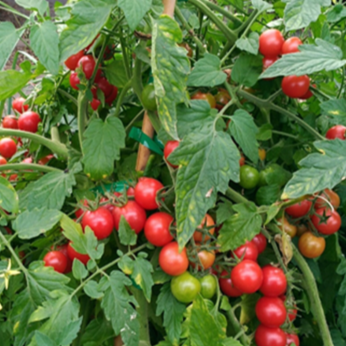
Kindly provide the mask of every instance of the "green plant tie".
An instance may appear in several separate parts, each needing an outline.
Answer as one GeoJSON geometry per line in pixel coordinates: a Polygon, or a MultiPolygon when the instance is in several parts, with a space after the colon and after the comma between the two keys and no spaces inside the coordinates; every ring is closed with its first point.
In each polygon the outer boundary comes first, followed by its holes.
{"type": "Polygon", "coordinates": [[[98,186],[93,188],[92,191],[98,192],[102,194],[104,191],[105,190],[108,192],[123,192],[123,191],[128,189],[129,187],[129,182],[127,181],[119,181],[113,183],[104,185],[102,186],[98,186]]]}
{"type": "Polygon", "coordinates": [[[164,147],[162,143],[156,137],[152,139],[144,133],[143,133],[141,129],[134,127],[132,127],[129,134],[129,137],[135,140],[151,150],[152,151],[162,156],[163,156],[163,149],[164,147]]]}

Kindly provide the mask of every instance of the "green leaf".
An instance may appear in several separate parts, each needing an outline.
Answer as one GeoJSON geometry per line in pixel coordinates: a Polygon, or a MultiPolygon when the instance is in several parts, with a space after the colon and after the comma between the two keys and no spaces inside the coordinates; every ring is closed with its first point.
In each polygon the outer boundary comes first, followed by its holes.
{"type": "Polygon", "coordinates": [[[158,113],[163,127],[172,138],[178,139],[177,128],[177,116],[176,105],[183,102],[187,103],[186,84],[188,75],[190,71],[190,66],[186,49],[176,45],[182,41],[182,33],[177,22],[173,19],[166,15],[164,15],[153,21],[152,42],[152,71],[154,79],[155,92],[158,106],[158,113]]]}
{"type": "Polygon", "coordinates": [[[124,343],[129,346],[138,346],[139,342],[139,327],[140,329],[139,321],[136,310],[134,309],[133,305],[137,305],[137,303],[133,296],[130,296],[125,286],[131,286],[132,284],[131,280],[125,276],[121,271],[112,271],[111,275],[107,278],[109,283],[100,306],[103,308],[106,318],[111,321],[113,329],[116,335],[121,334],[124,343]]]}
{"type": "Polygon", "coordinates": [[[271,8],[274,6],[270,4],[269,3],[262,0],[251,0],[252,4],[252,6],[260,12],[266,11],[266,10],[271,8]]]}
{"type": "Polygon", "coordinates": [[[346,64],[346,60],[342,59],[343,55],[342,51],[339,47],[321,39],[317,38],[315,41],[316,45],[299,45],[300,52],[292,54],[285,54],[277,61],[261,74],[260,78],[270,78],[280,76],[299,75],[310,74],[324,70],[329,71],[337,69],[346,64]]]}
{"type": "Polygon", "coordinates": [[[231,118],[231,121],[229,125],[229,129],[231,134],[234,138],[243,151],[248,158],[255,163],[257,163],[259,158],[258,153],[258,144],[256,138],[256,134],[258,133],[258,129],[256,125],[252,116],[247,112],[243,110],[237,110],[231,118]]]}
{"type": "Polygon", "coordinates": [[[261,216],[258,212],[255,204],[251,202],[246,204],[237,204],[232,206],[236,214],[232,215],[229,219],[224,222],[223,226],[220,231],[220,234],[218,238],[218,243],[221,247],[221,251],[224,252],[230,250],[234,250],[248,241],[252,240],[254,236],[260,232],[262,220],[261,216]]]}
{"type": "Polygon", "coordinates": [[[53,74],[58,74],[59,70],[59,37],[57,33],[57,29],[54,23],[50,21],[46,21],[35,25],[31,27],[30,36],[30,43],[35,55],[39,58],[41,63],[53,74]]]}
{"type": "Polygon", "coordinates": [[[27,203],[26,207],[30,210],[36,208],[40,208],[55,209],[60,210],[64,204],[65,198],[71,196],[72,192],[72,188],[76,183],[73,173],[66,173],[62,172],[51,172],[45,175],[41,178],[30,184],[26,189],[28,192],[27,199],[27,203]]]}
{"type": "Polygon", "coordinates": [[[147,260],[141,257],[137,257],[135,261],[134,262],[133,272],[131,276],[136,283],[137,285],[141,287],[146,298],[149,303],[151,299],[152,290],[152,286],[155,284],[154,283],[152,276],[153,270],[152,264],[147,260]]]}
{"type": "Polygon", "coordinates": [[[135,245],[137,242],[137,235],[133,229],[130,226],[123,215],[122,215],[120,220],[118,233],[119,231],[119,237],[121,244],[126,245],[135,245]]]}
{"type": "Polygon", "coordinates": [[[198,60],[193,69],[191,74],[189,75],[187,83],[188,86],[194,86],[198,87],[200,86],[211,87],[216,86],[222,84],[226,81],[227,76],[221,69],[221,63],[220,59],[216,56],[208,53],[206,53],[202,59],[198,60]]]}
{"type": "Polygon", "coordinates": [[[259,131],[256,136],[256,139],[260,141],[265,141],[270,139],[271,137],[272,139],[272,132],[273,126],[270,124],[263,124],[259,129],[259,131]]]}
{"type": "Polygon", "coordinates": [[[234,66],[232,70],[231,76],[232,80],[239,84],[244,85],[248,87],[255,85],[262,71],[262,59],[258,56],[251,55],[246,53],[242,53],[236,61],[234,66]]]}
{"type": "Polygon", "coordinates": [[[181,248],[186,244],[205,215],[208,210],[213,207],[216,201],[217,192],[225,192],[228,186],[229,180],[239,182],[239,163],[240,155],[238,150],[229,135],[222,131],[215,131],[211,125],[202,128],[197,132],[193,132],[188,135],[181,141],[179,146],[170,156],[170,162],[180,166],[178,172],[176,184],[176,214],[178,233],[178,241],[181,248]]]}
{"type": "Polygon", "coordinates": [[[321,110],[321,114],[329,116],[333,118],[338,118],[340,117],[345,118],[346,116],[346,100],[344,99],[334,99],[324,102],[323,101],[320,105],[321,110]]]}
{"type": "Polygon", "coordinates": [[[41,14],[39,15],[44,16],[45,12],[48,10],[49,6],[48,2],[45,0],[15,0],[16,3],[24,8],[28,10],[36,10],[41,14]]]}
{"type": "Polygon", "coordinates": [[[2,177],[0,177],[0,207],[9,212],[13,213],[17,213],[18,209],[18,196],[14,188],[9,181],[5,179],[2,177]]]}
{"type": "Polygon", "coordinates": [[[88,271],[85,267],[84,264],[77,259],[74,259],[72,268],[73,276],[78,280],[80,280],[86,278],[88,275],[88,271]]]}
{"type": "Polygon", "coordinates": [[[93,346],[106,345],[105,342],[115,336],[115,334],[110,323],[105,319],[103,315],[102,316],[98,315],[98,317],[90,321],[85,330],[82,337],[82,346],[93,346]]]}
{"type": "Polygon", "coordinates": [[[273,185],[263,186],[258,189],[256,193],[256,203],[259,205],[270,205],[274,203],[280,199],[280,186],[276,184],[271,184],[273,185]]]}
{"type": "Polygon", "coordinates": [[[330,0],[284,0],[287,4],[284,13],[284,18],[285,26],[287,31],[296,30],[307,27],[311,22],[315,22],[321,14],[321,6],[330,6],[330,0]]]}
{"type": "Polygon", "coordinates": [[[163,313],[163,326],[166,328],[167,336],[170,342],[175,345],[179,341],[182,330],[182,322],[184,313],[186,309],[185,305],[177,301],[171,292],[170,283],[167,283],[161,287],[160,294],[158,295],[157,302],[156,315],[159,316],[163,313]]]}
{"type": "Polygon", "coordinates": [[[103,70],[109,83],[118,87],[118,88],[122,88],[127,84],[128,80],[128,79],[125,68],[124,67],[124,62],[121,58],[121,60],[115,60],[113,61],[109,64],[105,66],[103,70]]]}
{"type": "Polygon", "coordinates": [[[240,38],[236,41],[236,45],[239,49],[247,52],[251,54],[256,55],[258,54],[259,44],[259,37],[258,33],[254,32],[250,33],[249,37],[245,38],[240,38]]]}
{"type": "Polygon", "coordinates": [[[232,202],[225,198],[221,198],[222,203],[218,202],[218,207],[216,213],[216,220],[217,224],[221,224],[228,219],[233,212],[232,208],[233,204],[232,202]]]}
{"type": "Polygon", "coordinates": [[[23,73],[18,71],[12,70],[8,70],[4,71],[0,71],[0,101],[4,100],[12,96],[22,89],[28,83],[31,78],[31,74],[29,73],[23,73]]]}
{"type": "Polygon", "coordinates": [[[61,52],[60,61],[64,61],[71,55],[75,54],[89,45],[93,40],[107,21],[115,4],[113,0],[81,0],[73,5],[71,13],[74,16],[66,22],[67,28],[61,33],[60,40],[60,50],[61,52]]]}
{"type": "Polygon", "coordinates": [[[83,288],[85,293],[90,297],[94,299],[99,299],[103,297],[104,295],[101,289],[100,290],[100,285],[95,281],[91,280],[86,283],[86,284],[83,288]]]}
{"type": "Polygon", "coordinates": [[[52,210],[44,208],[39,209],[35,208],[32,210],[27,210],[20,214],[17,218],[12,224],[13,229],[18,233],[19,238],[24,239],[30,239],[36,237],[41,234],[49,230],[58,223],[62,216],[61,212],[57,210],[52,210]]]}
{"type": "Polygon", "coordinates": [[[132,32],[133,31],[134,31],[145,15],[150,9],[151,8],[152,0],[118,0],[118,6],[124,11],[125,17],[129,26],[132,32]]]}
{"type": "Polygon", "coordinates": [[[93,179],[98,180],[104,179],[112,173],[114,168],[114,161],[120,159],[120,149],[125,147],[125,139],[126,135],[124,127],[120,119],[115,117],[109,117],[104,122],[100,119],[95,118],[90,123],[87,129],[84,133],[84,142],[83,140],[84,156],[83,160],[84,166],[84,172],[93,179]]]}
{"type": "Polygon", "coordinates": [[[243,325],[249,323],[255,316],[256,315],[255,310],[256,304],[258,300],[261,297],[257,294],[254,294],[250,295],[242,295],[241,297],[241,301],[240,305],[241,309],[239,322],[243,325]]]}
{"type": "Polygon", "coordinates": [[[235,339],[230,337],[230,338],[223,339],[221,342],[223,346],[242,346],[242,345],[239,341],[235,339]]]}
{"type": "Polygon", "coordinates": [[[341,4],[336,4],[327,14],[327,21],[330,22],[334,23],[340,21],[341,19],[346,17],[346,7],[341,4]]]}
{"type": "Polygon", "coordinates": [[[1,71],[4,67],[17,43],[19,39],[19,35],[16,29],[12,23],[10,22],[1,22],[0,25],[0,44],[1,48],[0,53],[0,69],[1,71]]]}
{"type": "Polygon", "coordinates": [[[346,173],[346,142],[339,139],[314,142],[314,146],[320,153],[312,153],[299,162],[303,168],[293,174],[292,178],[285,187],[284,191],[281,197],[282,199],[291,198],[295,198],[321,191],[326,188],[332,189],[335,186],[343,179],[346,173]]]}
{"type": "Polygon", "coordinates": [[[46,335],[37,330],[35,331],[34,340],[35,342],[32,344],[36,344],[35,343],[39,346],[57,346],[57,344],[51,339],[46,335]]]}
{"type": "Polygon", "coordinates": [[[124,256],[123,255],[118,263],[118,266],[125,274],[130,275],[133,273],[134,262],[129,256],[125,255],[124,256]]]}

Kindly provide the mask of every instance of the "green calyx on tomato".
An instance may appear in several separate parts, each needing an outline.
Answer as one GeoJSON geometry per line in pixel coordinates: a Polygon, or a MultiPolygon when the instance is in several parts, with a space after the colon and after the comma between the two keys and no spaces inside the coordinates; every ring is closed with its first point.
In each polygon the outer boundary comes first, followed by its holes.
{"type": "Polygon", "coordinates": [[[142,97],[142,103],[145,109],[149,110],[150,111],[156,111],[157,109],[157,107],[155,95],[155,89],[153,84],[149,84],[145,86],[142,92],[141,99],[142,97]]]}
{"type": "Polygon", "coordinates": [[[201,289],[201,293],[202,297],[206,299],[210,299],[215,295],[217,288],[217,284],[215,276],[211,275],[207,275],[200,279],[201,289]]]}
{"type": "Polygon", "coordinates": [[[173,278],[171,282],[171,289],[172,293],[177,300],[183,303],[191,303],[201,291],[201,284],[199,280],[193,276],[189,272],[185,272],[185,273],[173,278]]]}
{"type": "Polygon", "coordinates": [[[251,189],[256,187],[258,185],[259,179],[259,173],[257,169],[247,165],[243,165],[240,169],[240,184],[243,188],[247,189],[251,189]]]}

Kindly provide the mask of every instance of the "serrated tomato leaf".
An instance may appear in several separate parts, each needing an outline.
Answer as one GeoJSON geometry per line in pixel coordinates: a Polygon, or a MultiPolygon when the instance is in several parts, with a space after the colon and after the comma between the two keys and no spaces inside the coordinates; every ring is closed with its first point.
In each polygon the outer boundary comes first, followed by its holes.
{"type": "Polygon", "coordinates": [[[331,10],[327,12],[327,21],[329,22],[333,22],[333,23],[337,22],[343,18],[345,18],[346,16],[346,8],[344,5],[340,4],[336,4],[331,10]]]}
{"type": "Polygon", "coordinates": [[[254,236],[260,232],[262,220],[261,216],[258,212],[255,203],[250,202],[246,204],[237,204],[233,206],[233,209],[236,213],[229,218],[229,219],[225,221],[220,231],[220,234],[218,238],[218,243],[221,247],[221,251],[223,252],[231,250],[234,250],[248,241],[252,240],[254,236]]]}
{"type": "Polygon", "coordinates": [[[345,65],[346,61],[343,57],[343,52],[339,47],[331,43],[318,38],[317,38],[314,44],[299,45],[299,50],[301,51],[293,54],[284,54],[281,58],[268,68],[261,74],[260,78],[270,78],[280,76],[299,75],[310,74],[324,70],[329,71],[337,69],[345,65]]]}
{"type": "Polygon", "coordinates": [[[180,249],[187,243],[209,209],[213,207],[216,201],[217,192],[225,192],[230,181],[239,182],[239,162],[240,156],[239,152],[231,138],[228,134],[222,131],[217,131],[209,125],[187,135],[180,143],[179,147],[173,151],[170,157],[170,162],[179,166],[176,183],[176,212],[178,239],[180,249]]]}
{"type": "Polygon", "coordinates": [[[2,177],[0,177],[0,207],[9,212],[13,213],[17,213],[18,209],[18,196],[14,188],[10,182],[2,177]]]}
{"type": "Polygon", "coordinates": [[[236,41],[236,45],[240,50],[245,51],[251,54],[256,55],[258,54],[259,44],[259,37],[258,33],[253,32],[249,34],[249,37],[241,38],[240,38],[236,41]]]}
{"type": "Polygon", "coordinates": [[[335,140],[321,141],[314,142],[314,146],[320,153],[312,153],[300,161],[301,169],[294,173],[292,179],[287,184],[281,197],[282,199],[295,198],[321,191],[326,188],[332,189],[335,186],[346,176],[346,142],[336,138],[335,140]]]}
{"type": "Polygon", "coordinates": [[[187,77],[190,71],[190,66],[186,49],[178,46],[177,43],[182,42],[182,33],[177,22],[173,19],[166,15],[164,15],[153,21],[152,44],[152,71],[154,79],[155,93],[158,106],[158,112],[162,125],[168,134],[173,138],[178,139],[177,126],[177,116],[176,105],[183,102],[187,103],[186,87],[187,77]]]}
{"type": "Polygon", "coordinates": [[[113,117],[109,117],[104,121],[101,119],[93,119],[84,133],[83,147],[84,153],[83,161],[84,165],[84,171],[91,179],[100,180],[104,179],[112,173],[114,168],[114,161],[120,159],[120,149],[125,147],[125,139],[126,135],[124,127],[120,119],[113,117]]]}
{"type": "Polygon", "coordinates": [[[122,215],[120,220],[118,234],[119,232],[119,237],[121,244],[126,245],[135,245],[137,241],[137,235],[135,232],[130,226],[123,215],[122,215]]]}
{"type": "Polygon", "coordinates": [[[246,53],[242,53],[236,61],[232,70],[231,76],[232,80],[241,85],[244,85],[248,87],[255,85],[262,71],[262,58],[259,56],[255,56],[251,54],[246,53]]]}
{"type": "Polygon", "coordinates": [[[321,112],[324,115],[331,116],[329,117],[335,118],[342,117],[346,117],[346,100],[344,99],[336,99],[332,100],[326,101],[320,104],[321,112]]]}
{"type": "Polygon", "coordinates": [[[144,295],[146,298],[149,303],[151,299],[152,290],[152,286],[155,284],[154,283],[152,275],[153,271],[153,268],[150,262],[141,257],[137,257],[133,265],[133,272],[131,276],[138,286],[142,288],[144,295]]]}
{"type": "Polygon", "coordinates": [[[262,0],[251,0],[252,4],[253,7],[260,12],[266,11],[268,9],[272,8],[273,6],[274,5],[270,4],[269,3],[262,0]]]}
{"type": "Polygon", "coordinates": [[[49,6],[47,0],[15,0],[16,3],[24,8],[28,10],[36,10],[42,15],[40,16],[44,16],[45,12],[48,10],[49,6]]]}
{"type": "Polygon", "coordinates": [[[202,59],[198,60],[188,78],[187,85],[190,86],[195,86],[199,87],[200,86],[211,87],[219,85],[225,82],[227,76],[221,69],[221,63],[220,59],[216,56],[208,53],[206,53],[202,59]]]}
{"type": "Polygon", "coordinates": [[[132,32],[133,31],[134,31],[147,12],[151,9],[152,0],[118,0],[118,6],[124,11],[125,17],[129,26],[132,32]]]}
{"type": "Polygon", "coordinates": [[[0,44],[1,48],[0,53],[0,70],[2,70],[11,54],[17,43],[19,39],[19,35],[14,25],[10,22],[1,22],[0,25],[0,44]]]}
{"type": "Polygon", "coordinates": [[[29,73],[23,73],[18,71],[12,70],[8,70],[4,71],[0,71],[0,101],[4,100],[12,96],[22,89],[28,83],[31,78],[31,74],[29,73]]]}

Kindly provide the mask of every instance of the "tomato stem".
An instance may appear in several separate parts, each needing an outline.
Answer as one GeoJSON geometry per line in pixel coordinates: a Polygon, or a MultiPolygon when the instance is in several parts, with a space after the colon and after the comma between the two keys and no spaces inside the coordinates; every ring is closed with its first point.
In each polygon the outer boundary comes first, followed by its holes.
{"type": "Polygon", "coordinates": [[[118,117],[120,112],[120,110],[123,100],[125,97],[128,91],[132,86],[132,79],[130,79],[123,88],[117,100],[115,113],[114,114],[115,117],[118,117]]]}
{"type": "Polygon", "coordinates": [[[227,198],[228,197],[233,201],[237,203],[249,203],[249,201],[239,193],[233,189],[229,187],[228,187],[225,194],[226,194],[227,198]]]}
{"type": "Polygon", "coordinates": [[[78,125],[78,133],[81,151],[83,155],[83,136],[85,129],[86,118],[87,110],[87,101],[86,94],[83,92],[79,92],[78,99],[78,111],[77,115],[78,125]]]}
{"type": "Polygon", "coordinates": [[[230,323],[234,329],[236,333],[239,337],[239,339],[241,342],[243,346],[248,346],[251,344],[251,340],[250,339],[246,334],[243,328],[236,317],[232,308],[231,308],[226,312],[227,316],[227,317],[230,323]]]}
{"type": "Polygon", "coordinates": [[[53,172],[61,172],[63,171],[57,168],[43,165],[35,164],[31,164],[17,163],[15,164],[10,164],[0,165],[0,171],[5,171],[9,170],[16,171],[22,171],[26,170],[31,171],[48,172],[46,173],[53,172]]]}
{"type": "MultiPolygon", "coordinates": [[[[241,25],[242,23],[239,19],[228,11],[221,7],[209,1],[205,1],[205,3],[209,8],[218,12],[222,14],[227,18],[237,25],[241,25]]],[[[237,30],[238,29],[234,30],[237,31],[237,30]]]]}

